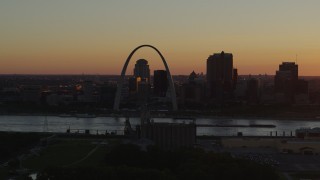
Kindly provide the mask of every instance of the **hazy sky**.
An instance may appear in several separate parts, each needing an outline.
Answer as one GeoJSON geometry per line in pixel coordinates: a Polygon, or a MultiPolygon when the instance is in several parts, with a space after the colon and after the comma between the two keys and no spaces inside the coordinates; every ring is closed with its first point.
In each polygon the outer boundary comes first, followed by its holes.
{"type": "MultiPolygon", "coordinates": [[[[320,75],[320,0],[314,0],[180,0],[51,0],[2,0],[0,4],[0,74],[30,74],[81,74],[119,74],[126,58],[135,47],[142,44],[150,44],[156,46],[163,54],[167,60],[172,74],[188,74],[193,71],[206,73],[206,59],[211,54],[223,51],[234,53],[234,64],[239,70],[239,74],[274,74],[282,61],[295,61],[297,53],[300,75],[320,75]]],[[[164,68],[160,59],[155,52],[149,49],[141,49],[133,58],[128,69],[128,74],[132,73],[132,67],[135,61],[140,58],[148,59],[151,70],[164,68]]]]}

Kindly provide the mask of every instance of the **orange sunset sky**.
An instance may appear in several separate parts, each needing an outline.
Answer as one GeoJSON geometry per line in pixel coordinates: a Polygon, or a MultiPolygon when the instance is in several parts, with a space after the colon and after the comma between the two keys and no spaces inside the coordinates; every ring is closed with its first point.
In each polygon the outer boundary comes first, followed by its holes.
{"type": "MultiPolygon", "coordinates": [[[[283,61],[296,61],[297,54],[300,75],[311,76],[320,75],[320,10],[320,1],[316,0],[303,1],[299,0],[270,0],[266,1],[254,0],[243,0],[239,1],[229,0],[165,0],[161,1],[151,0],[122,1],[118,0],[110,0],[106,1],[98,0],[89,1],[85,0],[64,0],[44,1],[40,0],[20,1],[0,1],[0,74],[119,74],[126,58],[133,49],[142,44],[151,44],[158,48],[167,60],[172,74],[188,74],[193,71],[206,73],[206,59],[211,54],[223,51],[233,53],[234,57],[234,66],[238,68],[239,74],[275,74],[279,64],[283,61]]],[[[138,51],[134,56],[127,72],[132,73],[134,61],[140,58],[148,59],[151,70],[164,68],[160,59],[155,52],[146,48],[138,51]]]]}

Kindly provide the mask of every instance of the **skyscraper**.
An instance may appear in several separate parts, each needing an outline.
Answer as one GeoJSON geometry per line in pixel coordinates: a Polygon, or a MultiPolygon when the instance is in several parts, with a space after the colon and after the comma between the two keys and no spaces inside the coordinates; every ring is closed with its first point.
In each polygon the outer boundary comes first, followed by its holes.
{"type": "Polygon", "coordinates": [[[279,66],[279,71],[285,71],[290,72],[291,76],[291,80],[292,79],[295,81],[299,80],[298,79],[298,65],[294,63],[296,62],[284,62],[280,65],[279,66]]]}
{"type": "Polygon", "coordinates": [[[283,62],[283,63],[279,65],[279,70],[277,71],[276,72],[274,84],[275,84],[275,92],[279,94],[283,94],[285,97],[285,102],[288,103],[293,103],[294,101],[294,95],[297,93],[296,90],[298,83],[298,65],[293,62],[283,62]]]}
{"type": "Polygon", "coordinates": [[[212,55],[208,57],[207,62],[207,77],[208,95],[211,97],[216,97],[220,96],[225,93],[229,93],[232,92],[234,81],[233,83],[234,78],[233,73],[234,73],[233,64],[233,55],[230,53],[224,53],[224,51],[220,52],[222,53],[217,53],[212,55]]]}
{"type": "Polygon", "coordinates": [[[139,59],[138,61],[137,59],[134,69],[134,76],[136,77],[140,77],[141,79],[147,81],[145,82],[150,82],[150,71],[148,63],[148,61],[144,59],[139,59]]]}
{"type": "Polygon", "coordinates": [[[155,70],[154,73],[154,93],[156,96],[165,97],[168,88],[168,84],[167,73],[165,70],[155,70]]]}

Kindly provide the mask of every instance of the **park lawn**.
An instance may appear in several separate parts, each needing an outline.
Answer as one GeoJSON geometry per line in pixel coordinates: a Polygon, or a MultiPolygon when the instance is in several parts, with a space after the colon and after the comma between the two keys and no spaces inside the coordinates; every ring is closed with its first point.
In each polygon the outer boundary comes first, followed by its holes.
{"type": "Polygon", "coordinates": [[[58,166],[64,166],[72,163],[85,157],[96,145],[92,144],[92,140],[60,140],[60,141],[53,143],[55,144],[50,145],[46,148],[40,153],[40,156],[33,156],[28,158],[22,162],[22,167],[31,169],[36,170],[41,170],[47,167],[58,166]]]}
{"type": "Polygon", "coordinates": [[[105,157],[107,150],[108,150],[106,146],[99,146],[97,150],[87,158],[84,160],[75,165],[70,166],[72,167],[100,167],[105,165],[105,157]]]}

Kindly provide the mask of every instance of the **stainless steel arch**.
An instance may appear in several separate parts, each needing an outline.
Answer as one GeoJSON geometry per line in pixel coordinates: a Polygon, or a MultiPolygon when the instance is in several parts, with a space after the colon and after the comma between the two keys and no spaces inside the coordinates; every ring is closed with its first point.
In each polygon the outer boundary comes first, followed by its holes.
{"type": "Polygon", "coordinates": [[[166,61],[165,59],[159,50],[155,47],[151,45],[140,45],[133,50],[128,57],[124,65],[121,73],[121,77],[118,83],[116,95],[114,103],[114,110],[119,110],[121,96],[121,92],[124,80],[125,80],[125,75],[127,68],[128,65],[132,57],[137,50],[144,47],[148,47],[153,49],[158,53],[162,60],[164,64],[165,68],[167,72],[167,78],[169,82],[169,86],[171,93],[171,98],[174,112],[175,111],[179,108],[177,108],[176,95],[175,89],[172,77],[166,61]]]}

